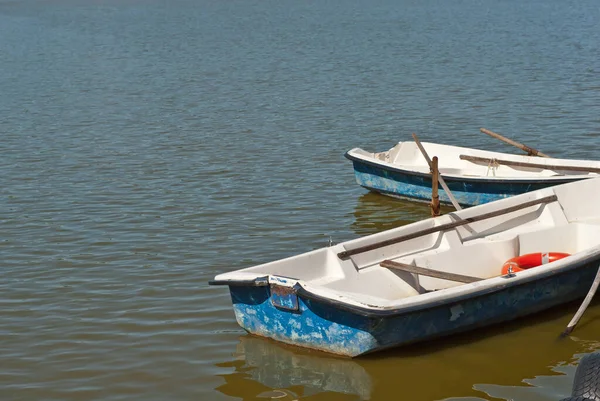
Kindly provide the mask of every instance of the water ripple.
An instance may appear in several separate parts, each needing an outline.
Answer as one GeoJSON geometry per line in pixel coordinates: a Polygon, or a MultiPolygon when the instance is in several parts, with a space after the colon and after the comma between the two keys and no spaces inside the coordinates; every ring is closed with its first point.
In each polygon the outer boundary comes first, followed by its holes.
{"type": "MultiPolygon", "coordinates": [[[[594,158],[600,130],[597,74],[600,70],[598,9],[592,1],[473,2],[410,2],[179,1],[170,5],[160,1],[0,0],[0,200],[0,252],[3,267],[0,283],[0,398],[13,400],[252,399],[263,394],[335,399],[385,399],[397,381],[369,379],[372,369],[293,351],[277,352],[247,340],[236,323],[227,290],[206,285],[217,274],[303,252],[326,245],[391,228],[428,216],[427,206],[405,204],[366,193],[356,185],[344,152],[354,146],[383,151],[415,131],[425,140],[505,151],[513,150],[477,132],[484,125],[558,157],[594,158]],[[287,372],[253,365],[260,357],[287,372]]],[[[480,396],[468,379],[461,388],[442,382],[430,397],[480,396]]],[[[464,346],[453,370],[476,376],[476,345],[464,346]]],[[[566,359],[561,350],[533,355],[531,371],[545,372],[547,354],[566,359]]],[[[416,384],[402,391],[421,396],[416,384]]],[[[418,360],[435,363],[444,353],[418,360]]],[[[509,381],[517,385],[523,377],[511,376],[509,381]]]]}

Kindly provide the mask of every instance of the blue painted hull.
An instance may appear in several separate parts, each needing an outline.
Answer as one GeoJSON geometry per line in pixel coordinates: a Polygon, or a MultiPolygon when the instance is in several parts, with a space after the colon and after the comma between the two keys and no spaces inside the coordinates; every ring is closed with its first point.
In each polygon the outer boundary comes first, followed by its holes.
{"type": "MultiPolygon", "coordinates": [[[[432,194],[432,184],[431,175],[382,166],[375,163],[369,163],[345,154],[353,163],[354,170],[357,183],[367,189],[387,195],[396,197],[430,202],[432,194]]],[[[574,181],[579,179],[551,180],[522,180],[474,178],[468,177],[459,179],[444,176],[444,180],[459,203],[464,206],[473,206],[490,202],[520,194],[544,188],[574,181]]],[[[451,205],[450,199],[440,186],[439,191],[439,198],[441,203],[451,205]]]]}
{"type": "Polygon", "coordinates": [[[512,282],[507,277],[507,285],[484,293],[472,294],[441,303],[394,310],[381,310],[365,309],[318,297],[300,288],[296,288],[297,311],[274,305],[281,305],[278,299],[273,299],[271,286],[242,285],[230,286],[230,290],[237,322],[249,333],[274,339],[282,342],[352,357],[392,347],[404,345],[473,329],[541,311],[585,296],[598,268],[598,261],[594,260],[555,274],[525,282],[512,282]]]}

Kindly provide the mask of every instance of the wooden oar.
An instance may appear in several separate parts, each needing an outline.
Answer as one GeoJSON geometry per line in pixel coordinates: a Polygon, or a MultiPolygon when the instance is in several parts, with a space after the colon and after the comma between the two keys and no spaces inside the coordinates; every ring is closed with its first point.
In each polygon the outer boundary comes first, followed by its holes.
{"type": "Polygon", "coordinates": [[[572,332],[593,298],[600,283],[600,267],[589,291],[581,305],[578,310],[561,335],[563,337],[568,335],[572,332]]]}
{"type": "Polygon", "coordinates": [[[353,255],[362,253],[419,237],[469,224],[474,222],[483,220],[502,215],[536,205],[540,204],[544,204],[557,201],[557,195],[552,195],[546,197],[529,201],[502,209],[497,210],[470,217],[421,230],[413,233],[404,235],[353,249],[341,252],[337,254],[338,258],[345,259],[353,255]]]}
{"type": "Polygon", "coordinates": [[[447,280],[465,283],[470,283],[483,280],[482,278],[440,271],[407,264],[389,260],[385,260],[380,263],[380,266],[391,269],[399,270],[411,273],[447,280]]]}
{"type": "Polygon", "coordinates": [[[484,128],[480,128],[481,132],[514,146],[526,152],[531,155],[542,157],[551,157],[535,149],[518,142],[514,141],[499,134],[491,131],[484,128]]]}
{"type": "Polygon", "coordinates": [[[430,205],[432,217],[436,217],[440,215],[440,205],[438,189],[438,181],[439,176],[438,161],[438,157],[434,156],[432,160],[432,200],[430,205]]]}
{"type": "Polygon", "coordinates": [[[473,162],[479,162],[488,164],[493,163],[510,166],[520,167],[537,168],[551,170],[575,171],[578,172],[587,172],[600,173],[600,168],[579,166],[564,166],[548,164],[534,163],[523,162],[504,160],[499,159],[465,155],[459,155],[460,160],[465,160],[473,162]]]}
{"type": "MultiPolygon", "coordinates": [[[[456,200],[454,196],[446,184],[441,174],[440,175],[438,171],[438,178],[439,182],[442,186],[456,210],[458,211],[462,210],[462,209],[456,200]]],[[[431,171],[433,172],[432,162],[429,156],[422,145],[417,136],[413,132],[412,136],[422,154],[426,160],[431,171]]]]}

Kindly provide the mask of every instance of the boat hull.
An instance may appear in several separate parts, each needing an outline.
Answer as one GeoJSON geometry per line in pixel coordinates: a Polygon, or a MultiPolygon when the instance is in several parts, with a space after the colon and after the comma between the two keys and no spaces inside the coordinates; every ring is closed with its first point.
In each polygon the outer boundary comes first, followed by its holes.
{"type": "MultiPolygon", "coordinates": [[[[431,200],[432,192],[432,182],[431,175],[405,170],[398,169],[372,163],[346,155],[352,162],[357,183],[366,189],[389,196],[427,202],[431,200]]],[[[579,180],[587,177],[562,179],[544,179],[543,178],[526,180],[504,179],[493,179],[470,177],[459,178],[443,176],[445,181],[454,196],[462,206],[473,206],[490,202],[536,190],[579,180]]],[[[439,187],[439,198],[441,203],[451,205],[451,201],[443,189],[439,187]]]]}
{"type": "Polygon", "coordinates": [[[286,343],[351,357],[457,333],[535,313],[585,296],[598,268],[598,260],[593,260],[576,267],[571,266],[564,271],[529,281],[510,283],[511,278],[506,278],[507,285],[484,293],[437,304],[394,310],[366,310],[319,297],[299,289],[287,297],[296,297],[292,306],[281,303],[280,295],[270,286],[236,285],[229,286],[237,322],[249,333],[269,338],[286,343]]]}

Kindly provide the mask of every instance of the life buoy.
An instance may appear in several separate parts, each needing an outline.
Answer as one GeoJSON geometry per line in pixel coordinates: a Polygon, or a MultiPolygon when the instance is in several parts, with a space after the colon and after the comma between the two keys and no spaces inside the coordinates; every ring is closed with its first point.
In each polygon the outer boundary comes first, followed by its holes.
{"type": "Polygon", "coordinates": [[[507,274],[510,267],[512,267],[512,271],[513,273],[525,270],[534,267],[553,262],[571,255],[567,253],[548,252],[546,253],[532,253],[512,258],[505,262],[502,267],[502,275],[507,274]]]}

